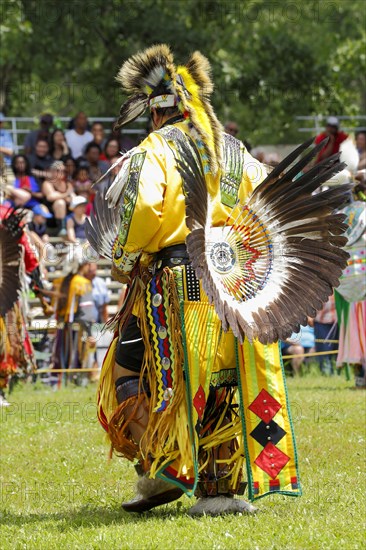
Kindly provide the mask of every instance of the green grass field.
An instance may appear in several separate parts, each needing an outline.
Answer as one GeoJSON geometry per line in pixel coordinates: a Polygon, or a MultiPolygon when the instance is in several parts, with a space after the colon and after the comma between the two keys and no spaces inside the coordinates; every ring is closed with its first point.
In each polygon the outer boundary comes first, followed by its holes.
{"type": "Polygon", "coordinates": [[[169,549],[302,549],[365,548],[365,391],[351,391],[353,382],[346,382],[343,377],[322,378],[318,374],[288,381],[298,446],[303,497],[295,498],[272,495],[257,502],[261,512],[254,516],[231,516],[215,518],[192,519],[185,513],[192,502],[185,496],[176,502],[141,516],[129,515],[121,510],[120,502],[132,496],[135,476],[132,465],[115,457],[108,462],[108,448],[102,430],[95,418],[95,387],[81,388],[65,388],[57,392],[38,386],[18,386],[11,397],[12,406],[1,410],[1,533],[0,548],[5,549],[169,549]]]}

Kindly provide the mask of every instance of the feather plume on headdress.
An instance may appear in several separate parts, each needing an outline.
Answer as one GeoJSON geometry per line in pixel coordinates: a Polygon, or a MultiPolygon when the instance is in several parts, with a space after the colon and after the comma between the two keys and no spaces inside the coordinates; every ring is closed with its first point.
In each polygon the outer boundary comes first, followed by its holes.
{"type": "Polygon", "coordinates": [[[208,170],[215,174],[221,161],[222,139],[222,128],[214,112],[210,102],[210,97],[213,91],[210,62],[199,52],[194,52],[186,65],[175,67],[172,51],[165,43],[151,47],[134,55],[123,64],[116,78],[130,98],[122,105],[116,127],[122,126],[142,115],[149,105],[153,106],[152,98],[168,97],[171,105],[176,105],[180,112],[192,123],[192,136],[195,140],[203,158],[207,160],[206,165],[208,170]]]}
{"type": "MultiPolygon", "coordinates": [[[[149,96],[156,87],[161,83],[162,79],[169,77],[171,82],[175,74],[176,70],[173,62],[173,56],[169,47],[164,44],[156,45],[134,55],[123,64],[118,74],[117,79],[120,83],[122,87],[128,94],[143,93],[149,96]]],[[[171,88],[171,92],[175,91],[171,88]]]]}
{"type": "Polygon", "coordinates": [[[208,60],[199,51],[194,52],[185,66],[179,66],[177,70],[177,91],[182,101],[184,108],[184,112],[188,113],[190,119],[194,128],[198,133],[206,149],[208,156],[208,160],[211,171],[215,174],[221,161],[221,157],[223,133],[222,127],[214,112],[210,102],[210,97],[214,89],[211,77],[211,67],[208,60]]]}

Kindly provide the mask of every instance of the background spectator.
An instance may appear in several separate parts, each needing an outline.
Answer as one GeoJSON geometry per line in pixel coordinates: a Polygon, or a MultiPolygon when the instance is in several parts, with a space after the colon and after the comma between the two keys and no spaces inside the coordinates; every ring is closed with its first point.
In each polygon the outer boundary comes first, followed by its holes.
{"type": "MultiPolygon", "coordinates": [[[[328,343],[318,342],[315,340],[338,340],[337,314],[336,313],[334,296],[332,295],[324,306],[322,310],[317,313],[314,323],[315,347],[316,352],[323,352],[337,350],[339,344],[335,343],[328,343]]],[[[332,361],[332,355],[319,355],[317,358],[322,374],[333,374],[334,371],[332,361]]]]}
{"type": "Polygon", "coordinates": [[[348,135],[342,131],[339,130],[339,121],[337,117],[329,116],[327,120],[325,131],[318,135],[315,139],[315,144],[319,143],[326,138],[329,137],[328,143],[322,148],[317,157],[316,162],[318,162],[324,159],[329,157],[338,152],[340,148],[340,144],[348,138],[348,135]]]}
{"type": "Polygon", "coordinates": [[[85,229],[86,214],[86,210],[87,200],[82,196],[74,196],[71,201],[69,209],[72,213],[67,217],[66,227],[67,231],[67,240],[72,243],[78,243],[86,240],[85,229]]]}
{"type": "Polygon", "coordinates": [[[92,125],[91,130],[92,135],[93,133],[93,141],[99,145],[102,151],[104,149],[106,141],[105,132],[103,125],[99,122],[94,122],[92,125]]]}
{"type": "Polygon", "coordinates": [[[291,338],[281,343],[282,355],[286,356],[287,355],[295,355],[290,359],[291,367],[292,367],[293,375],[299,374],[303,360],[304,349],[300,342],[293,341],[292,335],[291,338]]]}
{"type": "Polygon", "coordinates": [[[89,176],[89,164],[85,161],[81,161],[79,165],[77,166],[75,174],[75,180],[73,186],[76,194],[82,196],[83,196],[89,203],[92,189],[92,183],[89,176]]]}
{"type": "MultiPolygon", "coordinates": [[[[46,206],[42,204],[37,204],[33,209],[33,216],[32,220],[28,223],[28,227],[29,233],[32,243],[36,246],[39,255],[40,261],[45,260],[47,255],[44,254],[44,250],[45,244],[49,243],[49,235],[48,237],[47,219],[51,219],[53,217],[46,206]]],[[[54,248],[49,244],[48,244],[48,247],[54,248]]]]}
{"type": "Polygon", "coordinates": [[[87,143],[93,140],[93,134],[87,130],[88,124],[88,120],[84,112],[79,112],[76,116],[74,120],[74,129],[68,130],[65,135],[67,143],[71,151],[71,153],[74,159],[78,159],[83,153],[85,147],[87,143]]]}
{"type": "Polygon", "coordinates": [[[54,280],[55,299],[53,303],[55,307],[57,321],[62,323],[61,327],[57,329],[56,336],[54,343],[52,362],[56,368],[82,368],[87,364],[91,343],[89,339],[92,324],[96,320],[91,316],[94,310],[92,302],[91,291],[91,284],[89,280],[85,278],[85,274],[88,270],[88,265],[77,258],[75,263],[79,264],[76,273],[72,270],[66,277],[54,280]],[[74,321],[79,323],[78,331],[73,331],[72,325],[74,321]]]}
{"type": "Polygon", "coordinates": [[[89,177],[92,182],[96,181],[108,170],[109,166],[108,162],[100,160],[101,150],[100,146],[95,142],[91,142],[86,145],[84,156],[89,165],[89,177]]]}
{"type": "Polygon", "coordinates": [[[61,236],[66,236],[66,218],[67,208],[71,201],[73,194],[73,188],[71,183],[66,181],[66,172],[64,164],[60,161],[55,161],[52,165],[50,171],[50,178],[43,183],[42,188],[42,192],[44,197],[44,201],[47,206],[54,214],[58,230],[58,234],[61,236]]]}
{"type": "MultiPolygon", "coordinates": [[[[84,275],[92,282],[92,296],[95,309],[94,316],[101,328],[103,324],[107,322],[108,318],[108,304],[110,300],[107,285],[104,279],[97,276],[97,263],[90,263],[88,272],[84,275]]],[[[106,348],[108,348],[110,340],[106,337],[106,333],[100,334],[96,342],[96,351],[93,362],[92,367],[97,368],[102,365],[106,348]]],[[[91,381],[97,381],[99,377],[99,372],[95,373],[91,373],[91,381]]]]}
{"type": "Polygon", "coordinates": [[[120,156],[120,145],[117,139],[115,138],[109,138],[107,142],[106,143],[104,151],[104,156],[102,156],[103,160],[107,161],[110,166],[111,164],[111,159],[114,157],[120,156]]]}
{"type": "Polygon", "coordinates": [[[76,172],[76,162],[71,155],[67,155],[69,156],[65,156],[61,159],[65,166],[66,172],[66,180],[73,184],[75,180],[76,172]]]}
{"type": "Polygon", "coordinates": [[[356,133],[356,147],[358,151],[359,155],[359,159],[358,170],[362,170],[366,169],[366,131],[360,131],[356,133]]]}
{"type": "Polygon", "coordinates": [[[40,127],[36,130],[31,131],[26,135],[24,143],[24,153],[27,155],[34,154],[35,152],[37,142],[41,139],[45,139],[50,145],[50,133],[53,123],[53,116],[50,114],[45,114],[40,117],[40,127]]]}
{"type": "Polygon", "coordinates": [[[10,167],[11,163],[11,158],[14,152],[14,147],[12,138],[11,133],[7,130],[3,128],[4,119],[4,115],[0,111],[0,154],[2,154],[7,167],[10,167]]]}
{"type": "Polygon", "coordinates": [[[93,299],[96,309],[95,317],[98,323],[106,323],[108,320],[108,316],[107,305],[109,302],[109,295],[107,285],[104,279],[97,276],[97,263],[89,263],[89,270],[86,276],[92,283],[92,289],[93,299]]]}
{"type": "Polygon", "coordinates": [[[315,341],[313,323],[312,319],[308,318],[308,325],[299,327],[301,332],[292,334],[290,338],[284,342],[281,343],[282,355],[294,355],[295,357],[291,358],[291,365],[293,370],[293,374],[296,375],[300,374],[301,366],[304,361],[303,353],[309,353],[314,351],[315,341]]]}
{"type": "Polygon", "coordinates": [[[63,156],[67,156],[71,153],[67,144],[63,130],[59,129],[55,129],[51,137],[50,152],[51,157],[55,160],[62,160],[63,156]]]}
{"type": "Polygon", "coordinates": [[[29,160],[23,155],[15,155],[12,160],[12,169],[15,177],[14,186],[8,185],[6,189],[7,195],[14,204],[16,206],[23,206],[24,208],[33,209],[42,199],[42,194],[39,186],[35,178],[31,174],[29,160]]]}
{"type": "Polygon", "coordinates": [[[110,133],[108,141],[113,139],[117,140],[118,144],[118,149],[117,154],[121,151],[125,152],[128,151],[133,148],[136,144],[127,134],[124,134],[122,128],[115,129],[115,124],[117,121],[116,119],[113,123],[111,132],[110,133]]]}
{"type": "Polygon", "coordinates": [[[32,232],[44,242],[49,242],[49,237],[47,233],[47,228],[46,219],[52,219],[53,216],[45,205],[41,204],[37,204],[33,210],[33,216],[32,220],[28,224],[28,228],[30,232],[32,232]]]}
{"type": "Polygon", "coordinates": [[[36,177],[38,183],[41,184],[45,179],[48,175],[48,170],[52,163],[52,158],[49,153],[49,142],[43,138],[38,140],[35,146],[35,152],[29,155],[28,158],[31,170],[32,175],[36,177]]]}
{"type": "Polygon", "coordinates": [[[231,121],[229,121],[225,123],[224,128],[225,132],[235,137],[237,137],[239,131],[238,126],[235,122],[231,121]]]}

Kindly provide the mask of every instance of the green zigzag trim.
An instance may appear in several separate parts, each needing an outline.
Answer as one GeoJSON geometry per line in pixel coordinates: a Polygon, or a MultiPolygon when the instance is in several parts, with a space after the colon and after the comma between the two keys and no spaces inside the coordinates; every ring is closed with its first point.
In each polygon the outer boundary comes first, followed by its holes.
{"type": "Polygon", "coordinates": [[[189,426],[189,430],[192,443],[192,452],[194,472],[194,485],[191,491],[187,492],[189,496],[193,495],[197,486],[199,473],[198,468],[196,443],[196,436],[193,424],[192,415],[192,399],[190,378],[189,374],[188,357],[187,349],[186,336],[184,313],[184,302],[182,301],[180,305],[181,318],[182,322],[182,339],[184,354],[184,363],[183,367],[185,375],[186,383],[186,394],[188,414],[189,426]]]}
{"type": "Polygon", "coordinates": [[[228,134],[224,134],[224,165],[220,183],[221,201],[225,206],[234,207],[237,202],[239,189],[243,177],[244,159],[244,151],[241,142],[228,134]]]}
{"type": "Polygon", "coordinates": [[[122,248],[126,244],[131,222],[138,196],[139,185],[139,181],[142,168],[146,155],[146,151],[134,154],[130,159],[129,174],[127,180],[126,187],[123,199],[123,205],[121,217],[121,224],[118,237],[119,244],[122,248]]]}
{"type": "Polygon", "coordinates": [[[242,391],[242,383],[240,369],[238,350],[238,342],[235,337],[235,349],[236,365],[238,380],[238,388],[240,399],[240,416],[242,424],[243,432],[243,439],[245,454],[245,458],[247,474],[249,500],[254,501],[253,480],[251,469],[250,467],[249,452],[247,442],[246,423],[245,418],[244,407],[244,403],[242,391]]]}

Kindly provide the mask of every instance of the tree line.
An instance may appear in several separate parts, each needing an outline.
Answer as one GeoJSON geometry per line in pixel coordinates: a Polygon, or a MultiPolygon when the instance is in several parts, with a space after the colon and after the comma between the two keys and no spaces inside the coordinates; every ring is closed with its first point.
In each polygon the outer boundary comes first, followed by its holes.
{"type": "Polygon", "coordinates": [[[299,142],[295,115],[333,114],[356,115],[366,113],[366,71],[365,30],[366,3],[362,0],[325,0],[309,2],[285,0],[236,0],[230,1],[200,0],[76,0],[62,2],[56,0],[3,0],[1,7],[0,110],[7,115],[32,116],[45,111],[68,116],[82,109],[90,116],[116,116],[124,98],[114,78],[123,60],[138,50],[154,43],[165,42],[171,45],[178,62],[184,62],[192,50],[199,49],[207,56],[212,64],[216,88],[213,98],[214,107],[222,120],[234,119],[241,127],[241,136],[255,143],[299,142]]]}

